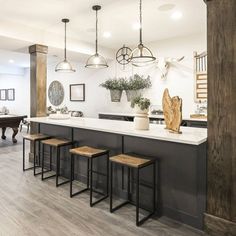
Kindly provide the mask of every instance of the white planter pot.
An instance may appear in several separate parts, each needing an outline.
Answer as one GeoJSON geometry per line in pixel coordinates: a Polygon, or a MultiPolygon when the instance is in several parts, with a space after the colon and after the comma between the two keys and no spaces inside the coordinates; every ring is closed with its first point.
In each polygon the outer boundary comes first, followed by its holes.
{"type": "Polygon", "coordinates": [[[149,130],[149,122],[148,113],[148,109],[143,110],[142,111],[138,105],[135,105],[134,109],[135,111],[134,124],[134,128],[137,130],[149,130]]]}
{"type": "Polygon", "coordinates": [[[135,116],[134,121],[134,128],[137,130],[149,130],[149,120],[148,116],[135,116]]]}

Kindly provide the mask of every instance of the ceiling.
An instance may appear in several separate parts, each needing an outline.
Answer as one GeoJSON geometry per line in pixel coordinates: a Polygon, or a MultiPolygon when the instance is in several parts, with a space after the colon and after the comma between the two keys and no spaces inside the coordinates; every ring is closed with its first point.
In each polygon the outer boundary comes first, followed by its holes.
{"type": "MultiPolygon", "coordinates": [[[[24,42],[19,44],[19,48],[9,46],[9,50],[21,52],[26,51],[27,47],[33,43],[42,43],[55,48],[63,48],[63,26],[61,22],[61,18],[68,17],[71,21],[68,26],[68,46],[69,50],[86,54],[92,54],[94,49],[95,25],[95,14],[90,7],[95,4],[99,4],[103,7],[99,13],[99,44],[102,50],[106,50],[107,55],[112,53],[124,44],[132,46],[137,44],[139,37],[139,33],[138,29],[133,29],[133,24],[138,22],[139,0],[72,0],[11,0],[0,0],[1,9],[0,10],[0,48],[5,49],[4,46],[8,47],[8,39],[24,42]],[[111,38],[104,38],[102,34],[106,31],[111,32],[111,38]]],[[[206,4],[201,0],[143,0],[143,40],[147,43],[170,38],[193,34],[206,31],[206,4]],[[179,10],[183,15],[181,19],[177,20],[173,20],[170,15],[179,10]]]]}

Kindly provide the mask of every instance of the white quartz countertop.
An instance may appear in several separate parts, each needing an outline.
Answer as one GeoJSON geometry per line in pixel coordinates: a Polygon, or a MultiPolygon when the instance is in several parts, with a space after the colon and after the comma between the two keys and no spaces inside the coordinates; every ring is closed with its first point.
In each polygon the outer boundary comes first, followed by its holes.
{"type": "Polygon", "coordinates": [[[105,132],[131,136],[140,137],[165,141],[194,145],[198,145],[205,142],[207,139],[207,129],[203,128],[181,127],[182,134],[177,134],[171,133],[167,130],[166,130],[164,125],[150,124],[150,129],[145,131],[139,130],[135,130],[133,122],[101,119],[94,118],[72,117],[66,120],[54,120],[47,117],[39,117],[37,118],[28,118],[27,120],[34,122],[48,124],[63,126],[68,127],[85,129],[105,132]]]}
{"type": "MultiPolygon", "coordinates": [[[[108,112],[100,112],[97,114],[106,115],[119,116],[134,117],[135,115],[136,114],[130,113],[124,113],[108,112]]],[[[182,120],[189,121],[203,121],[207,122],[207,119],[205,118],[197,118],[183,117],[182,120]]],[[[149,114],[149,116],[147,117],[151,118],[164,119],[164,116],[162,115],[155,115],[149,114]]]]}

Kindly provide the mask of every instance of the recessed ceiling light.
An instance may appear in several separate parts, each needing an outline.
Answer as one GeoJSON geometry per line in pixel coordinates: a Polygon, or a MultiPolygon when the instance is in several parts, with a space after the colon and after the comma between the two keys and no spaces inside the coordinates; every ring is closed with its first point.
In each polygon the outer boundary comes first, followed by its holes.
{"type": "Polygon", "coordinates": [[[173,4],[164,4],[160,6],[157,8],[161,11],[167,11],[171,10],[176,6],[173,4]]]}
{"type": "Polygon", "coordinates": [[[111,32],[106,31],[106,32],[103,33],[103,37],[106,38],[110,38],[111,36],[111,32]]]}
{"type": "Polygon", "coordinates": [[[141,23],[137,22],[133,24],[132,28],[135,30],[139,30],[140,28],[140,24],[141,23]]]}
{"type": "Polygon", "coordinates": [[[7,62],[12,63],[14,63],[14,61],[15,60],[11,59],[7,62]]]}
{"type": "Polygon", "coordinates": [[[183,15],[182,12],[178,11],[176,11],[171,14],[171,18],[174,20],[178,20],[182,18],[183,15]]]}

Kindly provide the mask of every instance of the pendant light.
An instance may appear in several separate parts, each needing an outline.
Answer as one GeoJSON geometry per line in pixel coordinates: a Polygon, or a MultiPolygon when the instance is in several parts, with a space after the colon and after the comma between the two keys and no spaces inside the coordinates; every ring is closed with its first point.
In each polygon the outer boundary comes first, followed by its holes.
{"type": "Polygon", "coordinates": [[[72,65],[68,62],[67,57],[66,41],[66,25],[69,21],[69,19],[63,19],[61,20],[65,25],[65,29],[64,44],[65,42],[64,51],[64,60],[62,62],[58,63],[55,69],[56,72],[75,72],[76,70],[72,68],[72,65]]]}
{"type": "Polygon", "coordinates": [[[140,32],[139,30],[140,38],[139,45],[131,52],[130,56],[130,60],[132,64],[132,65],[137,66],[145,66],[155,61],[156,59],[153,55],[150,49],[149,49],[143,45],[142,36],[142,0],[140,0],[140,9],[139,7],[140,13],[140,32]]]}
{"type": "Polygon", "coordinates": [[[96,11],[96,33],[95,50],[95,54],[88,58],[88,59],[85,66],[87,68],[107,68],[108,66],[106,61],[105,58],[98,53],[98,15],[98,10],[100,10],[102,6],[96,5],[91,8],[95,11],[96,11]]]}

